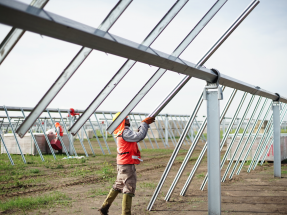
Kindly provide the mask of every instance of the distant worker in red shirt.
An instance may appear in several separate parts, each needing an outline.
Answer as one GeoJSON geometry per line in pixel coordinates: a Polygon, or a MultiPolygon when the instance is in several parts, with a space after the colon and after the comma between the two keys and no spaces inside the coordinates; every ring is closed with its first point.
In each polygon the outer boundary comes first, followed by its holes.
{"type": "MultiPolygon", "coordinates": [[[[117,178],[115,183],[109,193],[102,206],[99,210],[101,215],[107,215],[110,207],[112,203],[119,193],[123,193],[122,208],[122,215],[131,215],[131,211],[132,199],[135,195],[136,185],[137,180],[136,173],[136,169],[134,164],[138,164],[142,161],[141,159],[140,152],[138,149],[137,142],[141,141],[146,137],[149,125],[155,121],[155,117],[148,117],[143,120],[140,125],[138,132],[134,132],[134,131],[130,129],[130,124],[128,116],[117,128],[114,132],[114,134],[117,139],[117,178]]],[[[117,118],[120,113],[121,112],[117,112],[113,118],[113,122],[117,118]]]]}

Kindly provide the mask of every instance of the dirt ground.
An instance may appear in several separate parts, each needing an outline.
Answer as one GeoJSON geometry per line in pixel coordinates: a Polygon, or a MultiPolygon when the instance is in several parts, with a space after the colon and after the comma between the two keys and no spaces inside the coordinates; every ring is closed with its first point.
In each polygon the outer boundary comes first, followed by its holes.
{"type": "MultiPolygon", "coordinates": [[[[0,181],[0,187],[2,190],[0,197],[1,202],[16,196],[33,196],[42,195],[54,191],[58,191],[67,195],[70,199],[66,205],[60,204],[56,204],[52,207],[40,208],[34,210],[22,211],[16,210],[1,212],[5,214],[86,214],[99,214],[97,210],[100,207],[113,183],[116,175],[115,168],[115,142],[108,142],[113,155],[100,156],[100,151],[96,149],[96,157],[90,156],[84,164],[78,168],[76,164],[61,164],[63,168],[57,168],[59,164],[54,169],[50,167],[40,167],[40,175],[34,177],[39,180],[29,185],[28,181],[23,187],[12,186],[8,186],[9,181],[0,181]],[[103,164],[109,167],[113,170],[108,174],[99,174],[102,170],[103,164]],[[8,189],[4,193],[3,189],[8,189]],[[82,171],[83,174],[77,173],[82,171]]],[[[163,200],[182,162],[189,147],[187,144],[183,146],[151,211],[146,210],[148,204],[156,186],[157,185],[173,150],[173,146],[170,142],[170,148],[164,149],[163,144],[159,141],[160,149],[151,149],[142,151],[142,155],[144,162],[136,166],[138,179],[136,195],[133,199],[133,209],[132,214],[158,214],[162,215],[181,214],[208,214],[207,189],[200,191],[199,188],[207,170],[207,160],[205,156],[187,192],[186,196],[180,196],[179,194],[201,150],[203,143],[200,143],[197,147],[169,202],[163,200]]],[[[282,178],[278,179],[273,177],[273,163],[266,163],[262,166],[258,166],[255,170],[250,173],[246,172],[248,165],[245,165],[240,175],[235,177],[231,180],[221,183],[222,197],[222,214],[287,214],[287,164],[282,164],[282,178]]],[[[121,206],[122,196],[120,193],[112,206],[109,214],[113,214],[117,215],[121,214],[121,206]]],[[[76,143],[77,151],[81,150],[79,143],[76,143]]],[[[27,177],[20,180],[26,180],[34,176],[27,177]]],[[[92,142],[93,146],[98,143],[92,142]]]]}

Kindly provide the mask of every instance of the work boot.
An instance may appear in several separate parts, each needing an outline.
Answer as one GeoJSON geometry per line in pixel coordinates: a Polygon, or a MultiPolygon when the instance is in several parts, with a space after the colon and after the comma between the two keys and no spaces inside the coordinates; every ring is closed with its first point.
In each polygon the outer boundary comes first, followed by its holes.
{"type": "Polygon", "coordinates": [[[109,193],[102,205],[101,208],[97,211],[99,211],[101,215],[108,215],[108,211],[112,203],[115,199],[117,196],[119,192],[120,191],[115,190],[112,188],[109,193]]]}
{"type": "Polygon", "coordinates": [[[123,194],[122,207],[122,215],[131,215],[132,198],[133,196],[134,198],[134,194],[125,193],[123,194]]]}

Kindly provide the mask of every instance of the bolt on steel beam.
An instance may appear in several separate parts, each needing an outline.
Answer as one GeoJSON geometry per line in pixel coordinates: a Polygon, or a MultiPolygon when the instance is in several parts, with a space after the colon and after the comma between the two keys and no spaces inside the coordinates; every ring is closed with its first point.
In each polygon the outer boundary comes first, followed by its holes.
{"type": "MultiPolygon", "coordinates": [[[[45,161],[42,154],[37,142],[32,130],[33,129],[30,129],[30,133],[32,138],[33,138],[34,143],[38,152],[38,154],[39,154],[42,161],[43,163],[45,161]]],[[[26,117],[24,113],[23,109],[21,110],[24,118],[25,120],[26,117]]]]}
{"type": "MultiPolygon", "coordinates": [[[[35,107],[27,118],[22,124],[17,131],[20,137],[23,137],[30,127],[47,107],[55,97],[81,65],[89,55],[93,49],[88,47],[82,47],[81,49],[65,69],[58,78],[55,82],[46,93],[35,107]]],[[[117,4],[112,10],[101,24],[98,29],[104,31],[108,31],[113,25],[133,0],[120,0],[117,4]]]]}
{"type": "MultiPolygon", "coordinates": [[[[239,148],[241,145],[247,132],[251,121],[256,113],[262,99],[260,96],[253,111],[249,119],[249,121],[245,127],[242,134],[241,138],[240,138],[234,151],[233,154],[230,159],[227,167],[224,173],[222,179],[222,181],[223,183],[226,179],[228,173],[231,167],[239,149],[239,148]]],[[[243,122],[249,111],[254,100],[255,96],[256,95],[252,95],[253,99],[249,106],[247,107],[245,112],[243,116],[241,121],[243,122]]],[[[238,136],[234,134],[234,136],[233,138],[235,143],[237,137],[238,136]]],[[[239,156],[237,160],[240,160],[240,158],[239,156]]],[[[241,151],[244,150],[244,147],[243,147],[241,151]]],[[[240,127],[239,125],[239,131],[240,129],[241,125],[240,127]]]]}
{"type": "MultiPolygon", "coordinates": [[[[189,174],[188,178],[185,183],[180,193],[180,195],[184,196],[186,194],[188,187],[189,187],[192,180],[202,160],[204,155],[206,152],[208,143],[206,141],[204,146],[201,152],[197,159],[195,164],[194,165],[193,169],[192,169],[190,174],[189,174]]],[[[220,122],[222,122],[235,96],[238,90],[234,89],[231,94],[220,117],[220,122]]],[[[196,144],[195,142],[194,144],[196,144]]]]}
{"type": "MultiPolygon", "coordinates": [[[[268,108],[262,120],[259,125],[255,134],[250,144],[242,161],[239,167],[237,172],[235,173],[238,175],[239,175],[246,160],[248,155],[250,152],[260,131],[262,126],[263,126],[264,122],[268,115],[271,109],[272,105],[272,103],[271,103],[268,108]]],[[[259,121],[259,118],[258,119],[259,121]]]]}
{"type": "MultiPolygon", "coordinates": [[[[1,52],[0,59],[0,65],[2,64],[5,59],[9,54],[25,32],[26,31],[21,29],[15,28],[13,27],[4,39],[0,45],[0,54],[1,52]]],[[[34,7],[40,8],[44,8],[46,4],[47,4],[49,0],[33,0],[30,5],[34,7]]]]}
{"type": "MultiPolygon", "coordinates": [[[[250,131],[248,136],[247,137],[240,153],[237,160],[236,161],[234,166],[229,176],[229,179],[233,179],[232,178],[239,163],[243,154],[248,143],[259,120],[259,118],[260,118],[267,103],[268,99],[266,98],[262,106],[260,111],[259,112],[257,117],[250,131]]],[[[250,123],[251,121],[251,119],[252,121],[254,116],[251,116],[249,120],[250,123]]],[[[241,162],[243,162],[244,156],[243,157],[243,158],[241,162]]],[[[246,128],[248,126],[247,124],[246,128]]],[[[262,98],[261,96],[260,98],[262,98]]]]}
{"type": "MultiPolygon", "coordinates": [[[[247,96],[247,92],[246,91],[243,95],[241,100],[229,125],[221,141],[220,147],[220,151],[222,151],[222,149],[228,137],[228,136],[231,131],[234,124],[240,111],[247,96]]],[[[208,180],[208,172],[205,176],[205,177],[200,188],[202,190],[203,190],[208,180]]],[[[203,157],[203,155],[200,156],[202,157],[201,160],[203,157]]],[[[224,165],[221,165],[221,169],[222,167],[224,165]]],[[[194,171],[193,176],[195,172],[196,171],[194,171]]],[[[207,148],[207,145],[206,146],[207,148]]]]}
{"type": "MultiPolygon", "coordinates": [[[[19,150],[23,161],[26,165],[26,160],[24,154],[23,155],[22,150],[19,143],[15,132],[13,126],[11,122],[11,120],[9,116],[8,112],[5,105],[3,105],[4,110],[6,114],[7,118],[9,122],[10,128],[11,126],[12,132],[13,134],[19,150]]],[[[7,128],[8,130],[8,125],[7,128]]]]}
{"type": "MultiPolygon", "coordinates": [[[[75,133],[85,122],[92,114],[101,104],[108,96],[124,77],[136,63],[135,60],[128,59],[123,65],[116,73],[113,77],[102,90],[92,102],[82,115],[76,124],[70,129],[72,133],[75,133]]],[[[178,0],[171,8],[160,21],[139,46],[144,49],[150,46],[167,26],[184,6],[189,0],[178,0]]],[[[129,113],[127,113],[123,118],[119,115],[115,121],[120,123],[117,124],[119,125],[129,113]]],[[[111,134],[115,129],[113,130],[108,130],[111,134]]],[[[115,122],[111,123],[112,124],[115,122]]]]}
{"type": "MultiPolygon", "coordinates": [[[[168,58],[177,60],[178,58],[181,54],[196,37],[225,3],[228,0],[220,0],[216,2],[206,14],[192,30],[168,58]]],[[[111,125],[108,129],[110,132],[115,130],[129,112],[131,112],[135,107],[158,81],[166,71],[167,70],[163,68],[159,68],[154,74],[142,88],[129,103],[124,109],[115,121],[111,125]]],[[[159,109],[156,109],[156,113],[148,115],[150,116],[154,116],[158,115],[165,106],[176,94],[176,93],[169,98],[171,99],[165,102],[167,102],[163,107],[161,104],[159,109]]],[[[179,87],[178,91],[181,89],[179,87]]]]}

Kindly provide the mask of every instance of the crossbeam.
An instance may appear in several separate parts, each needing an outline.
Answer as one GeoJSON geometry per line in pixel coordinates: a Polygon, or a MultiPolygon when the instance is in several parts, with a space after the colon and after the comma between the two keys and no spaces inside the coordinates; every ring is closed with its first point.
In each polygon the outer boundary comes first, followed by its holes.
{"type": "MultiPolygon", "coordinates": [[[[9,0],[0,0],[0,22],[9,25],[47,36],[76,44],[123,57],[172,71],[187,75],[210,82],[216,81],[217,76],[214,72],[207,68],[202,67],[198,67],[193,63],[179,58],[175,58],[167,54],[139,44],[101,30],[83,24],[47,11],[33,7],[23,3],[9,0]]],[[[228,76],[221,73],[221,77],[219,83],[226,86],[274,100],[278,100],[278,95],[276,94],[228,76]]],[[[287,98],[282,96],[281,95],[280,101],[287,104],[287,98]]],[[[255,6],[260,2],[258,1],[254,6],[255,6]]]]}

